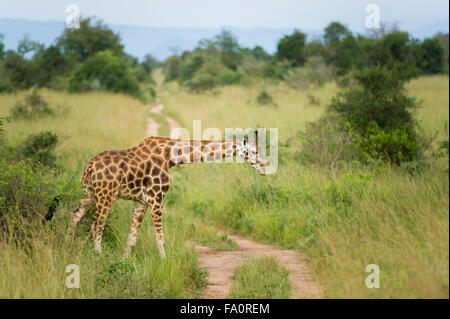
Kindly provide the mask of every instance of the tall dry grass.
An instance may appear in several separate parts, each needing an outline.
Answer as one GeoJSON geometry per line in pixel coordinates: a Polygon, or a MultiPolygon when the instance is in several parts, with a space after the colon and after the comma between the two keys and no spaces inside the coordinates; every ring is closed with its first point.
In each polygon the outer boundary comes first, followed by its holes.
{"type": "MultiPolygon", "coordinates": [[[[327,169],[315,166],[304,166],[297,160],[298,144],[291,141],[289,146],[284,145],[306,122],[318,118],[337,89],[334,85],[329,84],[316,90],[293,91],[279,85],[269,85],[264,88],[273,96],[278,107],[256,105],[254,101],[259,89],[234,86],[224,88],[216,95],[193,95],[176,88],[164,101],[170,113],[179,115],[187,129],[192,128],[192,119],[202,119],[202,129],[209,127],[278,127],[281,142],[278,173],[262,178],[246,164],[197,164],[183,167],[172,183],[179,185],[181,197],[176,207],[186,210],[186,214],[196,213],[195,207],[202,207],[202,218],[210,221],[218,227],[236,230],[243,234],[284,247],[291,247],[307,252],[316,280],[325,288],[325,297],[340,298],[448,298],[449,254],[449,239],[448,162],[436,159],[429,159],[430,167],[422,173],[412,176],[397,167],[389,167],[373,172],[357,165],[350,165],[329,173],[327,169]],[[377,263],[381,270],[381,289],[368,289],[365,285],[366,265],[377,263]],[[308,104],[310,94],[318,97],[322,102],[320,106],[308,104]]],[[[416,114],[428,136],[438,131],[438,139],[448,138],[448,98],[449,88],[447,75],[415,79],[406,85],[408,92],[423,102],[416,114]]]]}
{"type": "MultiPolygon", "coordinates": [[[[448,164],[441,160],[430,160],[430,167],[419,174],[411,176],[399,168],[389,167],[373,172],[357,165],[349,165],[330,173],[322,167],[301,165],[296,156],[299,150],[294,134],[320,115],[338,88],[330,83],[318,89],[292,90],[282,85],[264,84],[251,87],[231,86],[223,88],[217,95],[198,95],[187,93],[173,83],[162,84],[158,90],[166,107],[165,112],[191,130],[193,119],[202,119],[202,127],[278,127],[281,142],[278,173],[262,177],[245,164],[197,164],[174,168],[172,185],[166,198],[164,226],[168,256],[166,262],[161,262],[157,253],[151,221],[145,217],[136,249],[131,259],[123,259],[123,250],[131,215],[131,203],[117,201],[108,219],[103,257],[94,255],[88,229],[89,217],[79,230],[74,242],[64,239],[70,207],[61,207],[51,227],[31,226],[33,240],[22,245],[13,244],[6,238],[0,239],[0,297],[88,297],[196,297],[204,283],[204,274],[199,270],[194,250],[185,246],[186,240],[214,245],[219,249],[230,249],[234,245],[216,233],[220,229],[231,229],[256,239],[304,251],[308,255],[314,277],[324,289],[326,298],[448,298],[449,258],[449,235],[448,164]],[[82,281],[80,290],[65,289],[65,267],[70,263],[81,264],[82,281]],[[381,272],[381,286],[378,290],[365,288],[365,267],[371,263],[379,264],[381,272]],[[254,101],[262,88],[272,96],[277,106],[260,106],[254,101]],[[310,104],[310,94],[320,99],[321,105],[310,104]]],[[[140,102],[126,96],[102,93],[76,94],[42,91],[50,106],[60,105],[68,110],[56,116],[33,121],[14,121],[7,126],[8,136],[17,141],[29,133],[47,129],[54,130],[61,138],[57,152],[65,169],[79,176],[86,161],[101,150],[126,148],[138,144],[145,136],[145,113],[140,102]]],[[[408,92],[423,101],[423,106],[416,114],[428,134],[438,131],[438,139],[448,139],[448,76],[434,76],[414,80],[407,84],[408,92]]],[[[6,115],[23,93],[16,95],[0,95],[0,115],[6,115]]]]}

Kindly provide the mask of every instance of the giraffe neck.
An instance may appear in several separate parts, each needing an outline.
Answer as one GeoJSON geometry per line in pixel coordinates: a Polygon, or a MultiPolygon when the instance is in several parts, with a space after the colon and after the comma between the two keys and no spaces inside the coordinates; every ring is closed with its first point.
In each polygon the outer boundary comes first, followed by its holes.
{"type": "Polygon", "coordinates": [[[214,141],[209,140],[205,141],[191,140],[180,140],[172,147],[171,158],[172,165],[195,163],[205,163],[218,161],[228,157],[239,156],[242,143],[241,141],[230,140],[214,141]]]}

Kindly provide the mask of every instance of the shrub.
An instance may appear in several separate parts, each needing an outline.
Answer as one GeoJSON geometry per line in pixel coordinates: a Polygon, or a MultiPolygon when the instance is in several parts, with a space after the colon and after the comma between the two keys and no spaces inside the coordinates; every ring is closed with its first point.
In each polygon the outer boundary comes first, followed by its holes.
{"type": "Polygon", "coordinates": [[[154,100],[156,97],[156,90],[152,87],[150,87],[148,91],[149,91],[149,94],[152,100],[154,100]]]}
{"type": "Polygon", "coordinates": [[[319,106],[321,104],[320,99],[315,96],[311,94],[308,94],[308,100],[310,105],[315,105],[319,106]]]}
{"type": "Polygon", "coordinates": [[[420,174],[430,167],[430,165],[427,161],[423,160],[415,160],[413,161],[401,163],[400,168],[402,170],[413,176],[416,175],[420,174]]]}
{"type": "Polygon", "coordinates": [[[32,92],[32,93],[26,96],[24,102],[18,102],[11,110],[11,118],[32,118],[39,117],[47,115],[54,115],[54,111],[49,107],[47,103],[38,92],[36,88],[32,92]]]}
{"type": "Polygon", "coordinates": [[[344,123],[335,116],[327,115],[315,122],[307,123],[305,131],[300,131],[298,135],[302,144],[302,148],[298,156],[302,161],[313,162],[331,168],[345,161],[357,160],[359,149],[359,139],[357,135],[348,123],[344,123]]]}
{"type": "Polygon", "coordinates": [[[179,78],[181,71],[181,66],[182,62],[179,56],[174,55],[174,56],[169,57],[164,64],[163,69],[163,71],[165,75],[165,82],[168,82],[176,79],[179,78]]]}
{"type": "Polygon", "coordinates": [[[6,71],[1,63],[0,64],[0,93],[6,92],[4,93],[13,92],[14,92],[15,88],[14,84],[13,83],[9,77],[6,71]]]}
{"type": "Polygon", "coordinates": [[[54,153],[55,148],[58,141],[58,138],[56,134],[50,131],[43,131],[36,134],[32,134],[28,136],[22,144],[18,146],[17,151],[19,153],[19,157],[21,156],[27,159],[30,159],[32,163],[36,165],[38,163],[50,167],[56,167],[56,156],[54,153]]]}
{"type": "Polygon", "coordinates": [[[181,67],[180,76],[180,81],[186,81],[192,79],[198,70],[200,69],[204,62],[204,59],[200,56],[196,55],[191,58],[181,67]]]}
{"type": "Polygon", "coordinates": [[[270,104],[275,105],[275,104],[272,97],[264,90],[262,90],[258,95],[256,99],[256,102],[261,105],[266,105],[270,104]]]}
{"type": "Polygon", "coordinates": [[[403,82],[395,72],[386,68],[376,67],[362,70],[354,75],[354,85],[332,99],[330,108],[338,113],[351,123],[353,127],[361,133],[365,132],[371,122],[375,122],[381,129],[392,129],[414,124],[412,112],[418,105],[415,99],[406,95],[403,86],[403,82]]]}
{"type": "Polygon", "coordinates": [[[368,153],[373,158],[379,158],[397,163],[398,164],[405,161],[410,161],[417,157],[420,151],[417,134],[406,126],[399,128],[388,130],[382,130],[375,122],[367,132],[367,138],[364,139],[362,145],[362,150],[368,153]]]}
{"type": "Polygon", "coordinates": [[[418,134],[418,126],[411,112],[419,105],[414,98],[406,95],[403,86],[403,81],[395,71],[380,67],[374,67],[357,72],[353,77],[354,84],[333,98],[329,108],[329,112],[336,112],[343,121],[348,122],[350,126],[360,137],[360,152],[372,158],[386,160],[397,164],[419,158],[423,153],[426,142],[424,138],[418,134]]]}
{"type": "Polygon", "coordinates": [[[231,71],[230,71],[220,75],[219,80],[220,84],[227,85],[235,84],[239,83],[242,79],[243,77],[242,73],[231,71]]]}
{"type": "Polygon", "coordinates": [[[57,46],[61,48],[65,55],[76,61],[82,62],[93,56],[97,53],[108,50],[118,56],[124,54],[123,49],[124,46],[121,43],[120,35],[115,33],[100,20],[95,18],[88,17],[80,20],[80,28],[66,28],[61,36],[57,40],[57,46]]]}
{"type": "Polygon", "coordinates": [[[335,73],[333,67],[327,66],[321,57],[310,57],[303,67],[296,68],[291,71],[285,78],[286,82],[290,87],[298,89],[307,88],[311,86],[320,86],[333,78],[335,73]]]}
{"type": "Polygon", "coordinates": [[[33,170],[31,165],[25,161],[13,162],[3,158],[0,161],[0,225],[3,229],[6,225],[6,217],[15,218],[22,217],[30,220],[41,219],[45,215],[47,208],[47,204],[50,199],[48,194],[53,193],[54,186],[52,177],[48,174],[45,167],[37,171],[33,170]]]}
{"type": "Polygon", "coordinates": [[[93,90],[93,84],[96,80],[98,88],[114,92],[122,92],[136,97],[140,96],[140,89],[137,81],[125,64],[122,60],[115,56],[109,51],[102,51],[87,59],[83,64],[73,75],[69,82],[69,92],[80,92],[93,90]]]}
{"type": "Polygon", "coordinates": [[[199,73],[194,76],[191,80],[185,82],[186,87],[191,91],[195,93],[201,93],[212,90],[213,89],[217,86],[217,81],[215,77],[207,73],[199,73]]]}
{"type": "Polygon", "coordinates": [[[303,65],[305,61],[304,47],[305,47],[306,34],[303,33],[297,30],[296,30],[290,35],[286,35],[278,42],[277,47],[277,54],[278,59],[284,60],[282,59],[288,60],[291,65],[295,67],[303,65]]]}

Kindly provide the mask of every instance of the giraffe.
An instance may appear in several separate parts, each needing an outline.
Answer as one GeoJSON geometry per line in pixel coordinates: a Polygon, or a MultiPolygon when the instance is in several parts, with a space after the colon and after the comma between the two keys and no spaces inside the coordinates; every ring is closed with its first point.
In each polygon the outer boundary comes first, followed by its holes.
{"type": "Polygon", "coordinates": [[[240,157],[251,166],[257,170],[260,175],[265,175],[265,167],[259,156],[257,141],[257,130],[250,139],[247,135],[243,140],[224,140],[220,141],[208,140],[186,140],[152,136],[143,140],[139,145],[126,150],[103,151],[89,161],[84,170],[81,182],[84,190],[84,195],[75,209],[71,214],[71,228],[72,232],[87,212],[95,206],[95,214],[91,229],[95,251],[102,252],[101,241],[105,222],[111,207],[117,198],[134,201],[134,206],[132,214],[131,228],[127,239],[126,250],[127,256],[136,244],[139,229],[147,209],[150,209],[153,226],[155,232],[157,247],[162,258],[165,258],[164,239],[162,221],[163,199],[170,186],[170,180],[169,169],[176,165],[192,163],[211,162],[235,156],[240,157]]]}

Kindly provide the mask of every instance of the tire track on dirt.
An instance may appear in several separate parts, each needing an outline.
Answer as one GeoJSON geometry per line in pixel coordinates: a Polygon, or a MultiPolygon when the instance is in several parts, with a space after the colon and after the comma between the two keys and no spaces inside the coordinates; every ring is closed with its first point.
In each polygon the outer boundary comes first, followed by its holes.
{"type": "Polygon", "coordinates": [[[209,284],[202,294],[201,298],[227,298],[229,294],[231,286],[231,277],[234,273],[235,269],[243,264],[249,256],[254,256],[256,257],[269,256],[275,257],[282,265],[288,269],[289,273],[288,277],[290,281],[292,289],[291,298],[295,299],[300,298],[322,298],[321,288],[312,280],[311,272],[305,256],[299,252],[291,249],[285,250],[268,244],[257,242],[234,234],[227,236],[238,244],[238,248],[231,251],[217,251],[208,246],[196,245],[195,250],[199,257],[200,267],[207,270],[209,274],[208,279],[209,284]]]}
{"type": "MultiPolygon", "coordinates": [[[[228,297],[231,286],[231,277],[234,273],[235,269],[243,264],[249,256],[254,256],[258,257],[267,256],[273,256],[284,266],[288,269],[292,289],[291,298],[321,298],[322,296],[320,288],[312,279],[310,270],[308,266],[306,257],[298,251],[292,250],[285,250],[271,245],[258,242],[233,234],[227,236],[238,244],[238,248],[231,251],[217,251],[208,246],[196,245],[195,250],[199,257],[200,267],[207,270],[209,275],[208,278],[209,285],[203,292],[202,298],[224,298],[228,297]]],[[[147,136],[158,136],[158,130],[161,126],[154,118],[150,117],[147,120],[147,136]]],[[[164,116],[170,128],[170,137],[174,138],[178,138],[178,129],[180,126],[178,122],[169,116],[164,116]]],[[[154,106],[150,105],[145,106],[151,113],[161,115],[164,109],[164,105],[157,99],[158,104],[154,106]]]]}
{"type": "MultiPolygon", "coordinates": [[[[161,126],[154,118],[150,116],[150,117],[147,118],[147,133],[146,131],[147,136],[158,136],[158,131],[161,126]]],[[[168,116],[164,116],[170,128],[170,137],[177,136],[178,128],[180,128],[181,127],[179,123],[174,119],[168,116]]],[[[164,104],[160,103],[155,106],[149,105],[144,106],[144,108],[148,110],[152,113],[154,114],[161,115],[164,108],[164,104]]]]}

